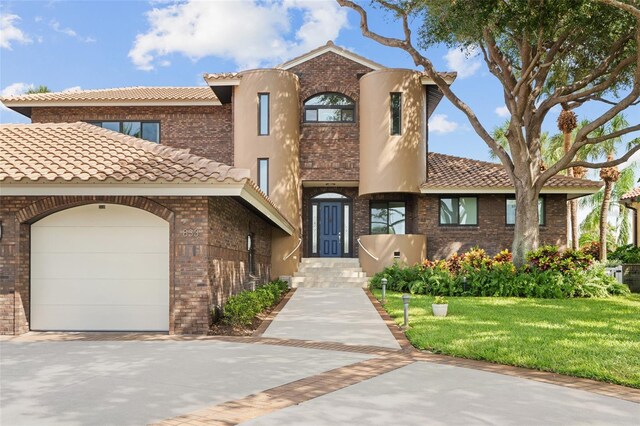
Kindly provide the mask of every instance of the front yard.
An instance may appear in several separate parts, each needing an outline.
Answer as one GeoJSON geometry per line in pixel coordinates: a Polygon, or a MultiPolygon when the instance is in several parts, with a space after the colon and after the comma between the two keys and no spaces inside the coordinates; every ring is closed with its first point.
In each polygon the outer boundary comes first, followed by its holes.
{"type": "MultiPolygon", "coordinates": [[[[588,378],[640,388],[640,295],[594,299],[550,299],[471,297],[449,297],[449,312],[446,318],[433,318],[431,308],[433,296],[413,295],[410,303],[409,328],[405,334],[415,347],[449,355],[537,369],[588,378]]],[[[403,319],[402,293],[388,291],[385,307],[391,316],[400,324],[403,319]]],[[[382,292],[376,289],[372,291],[379,300],[382,292]]]]}

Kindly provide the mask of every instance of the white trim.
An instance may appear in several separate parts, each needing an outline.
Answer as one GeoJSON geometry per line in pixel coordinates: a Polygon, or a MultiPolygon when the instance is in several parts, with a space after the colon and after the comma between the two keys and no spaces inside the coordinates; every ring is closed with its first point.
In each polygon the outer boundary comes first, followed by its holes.
{"type": "Polygon", "coordinates": [[[275,207],[263,201],[263,197],[252,187],[247,185],[242,188],[240,196],[264,215],[279,226],[284,231],[289,235],[293,235],[294,231],[293,227],[280,213],[275,207]]]}
{"type": "Polygon", "coordinates": [[[113,100],[99,101],[91,100],[91,101],[76,99],[78,100],[50,101],[1,101],[8,108],[20,107],[24,108],[39,107],[69,107],[78,106],[89,107],[112,106],[214,106],[223,105],[217,100],[205,100],[191,101],[177,100],[173,101],[167,100],[148,101],[126,100],[113,100]]]}
{"type": "Polygon", "coordinates": [[[367,250],[362,243],[360,238],[358,238],[357,241],[361,248],[372,258],[376,261],[379,261],[379,258],[376,257],[367,250]]]}
{"type": "MultiPolygon", "coordinates": [[[[514,194],[515,190],[512,188],[476,188],[472,187],[460,188],[423,188],[421,188],[421,194],[514,194]]],[[[569,187],[561,188],[543,188],[539,194],[566,194],[568,199],[577,198],[593,194],[599,191],[601,187],[593,188],[573,188],[569,187]]]]}
{"type": "Polygon", "coordinates": [[[237,86],[240,84],[241,80],[240,78],[228,78],[230,79],[222,78],[210,78],[204,77],[205,82],[210,86],[237,86]]]}
{"type": "Polygon", "coordinates": [[[278,69],[287,70],[323,54],[328,52],[332,52],[355,62],[375,70],[383,69],[384,67],[381,65],[341,48],[339,48],[334,45],[327,45],[317,49],[290,61],[289,61],[277,66],[278,69]]]}
{"type": "Polygon", "coordinates": [[[63,196],[67,195],[76,196],[229,196],[242,198],[262,214],[291,236],[295,232],[293,228],[280,212],[250,185],[244,182],[234,182],[230,183],[172,184],[79,184],[68,183],[58,184],[28,183],[0,184],[0,196],[63,196]]]}

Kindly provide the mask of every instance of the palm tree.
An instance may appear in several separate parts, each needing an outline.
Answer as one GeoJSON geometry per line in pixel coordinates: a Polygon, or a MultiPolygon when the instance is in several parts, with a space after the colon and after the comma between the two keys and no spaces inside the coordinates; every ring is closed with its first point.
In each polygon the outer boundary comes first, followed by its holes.
{"type": "Polygon", "coordinates": [[[25,92],[25,94],[30,94],[47,93],[51,92],[49,88],[45,85],[40,85],[38,86],[30,86],[25,92]]]}
{"type": "Polygon", "coordinates": [[[583,221],[580,226],[581,233],[580,244],[582,245],[591,241],[599,241],[601,246],[603,233],[606,241],[606,246],[623,245],[628,243],[632,226],[629,217],[629,210],[624,204],[619,202],[620,197],[634,188],[637,176],[638,165],[635,163],[619,172],[619,179],[612,185],[610,201],[607,212],[607,222],[608,220],[608,215],[613,209],[618,208],[618,216],[616,219],[615,226],[611,227],[608,223],[604,228],[604,233],[601,232],[602,228],[602,208],[604,204],[605,188],[588,197],[583,198],[580,203],[581,207],[589,209],[589,212],[583,221]]]}
{"type": "MultiPolygon", "coordinates": [[[[569,150],[572,144],[572,134],[577,127],[577,119],[576,114],[572,111],[564,108],[559,115],[557,121],[558,129],[562,132],[563,140],[563,149],[562,154],[566,154],[569,150]]],[[[571,230],[571,242],[573,250],[578,248],[578,231],[577,214],[578,208],[576,200],[569,200],[568,222],[571,230]]],[[[568,168],[566,171],[567,176],[574,177],[574,172],[573,168],[568,168]]]]}

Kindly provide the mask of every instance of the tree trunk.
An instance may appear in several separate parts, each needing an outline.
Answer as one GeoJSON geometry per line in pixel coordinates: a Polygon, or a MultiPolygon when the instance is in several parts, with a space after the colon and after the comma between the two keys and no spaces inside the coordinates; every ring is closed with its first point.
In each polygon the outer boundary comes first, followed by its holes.
{"type": "Polygon", "coordinates": [[[518,268],[526,263],[526,256],[529,252],[538,248],[539,242],[539,234],[538,193],[532,186],[524,189],[516,187],[516,217],[512,250],[513,256],[513,262],[518,268]]]}
{"type": "Polygon", "coordinates": [[[571,217],[570,221],[571,225],[571,238],[572,248],[576,250],[579,249],[579,226],[577,218],[578,216],[578,207],[577,200],[571,200],[569,205],[570,209],[570,217],[571,217]]]}
{"type": "Polygon", "coordinates": [[[613,182],[609,180],[605,180],[605,185],[604,190],[603,201],[601,206],[600,219],[600,261],[607,261],[607,245],[608,223],[608,215],[611,199],[613,188],[613,182]]]}

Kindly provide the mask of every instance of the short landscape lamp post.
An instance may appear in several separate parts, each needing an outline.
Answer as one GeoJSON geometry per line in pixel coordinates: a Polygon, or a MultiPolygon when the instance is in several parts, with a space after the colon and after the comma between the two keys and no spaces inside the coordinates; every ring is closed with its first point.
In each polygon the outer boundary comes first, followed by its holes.
{"type": "Polygon", "coordinates": [[[463,276],[463,292],[466,292],[467,285],[466,287],[467,281],[467,277],[465,276],[463,276]]]}
{"type": "Polygon", "coordinates": [[[382,278],[381,282],[382,288],[382,303],[384,304],[386,300],[386,288],[387,282],[388,282],[386,278],[382,278]]]}
{"type": "Polygon", "coordinates": [[[407,327],[408,325],[408,320],[409,312],[408,314],[409,305],[410,295],[406,294],[403,294],[402,298],[404,306],[404,325],[402,326],[407,327]]]}

